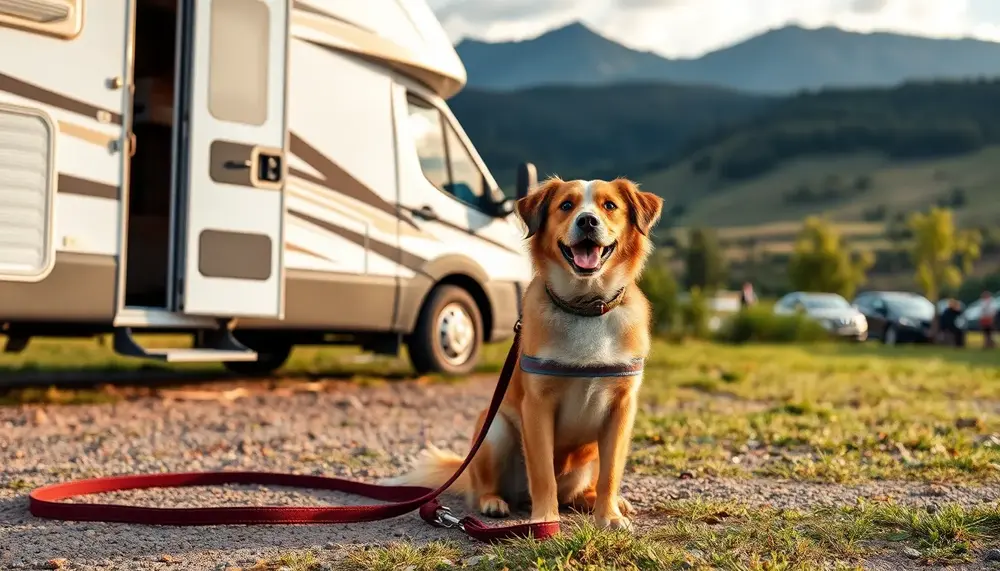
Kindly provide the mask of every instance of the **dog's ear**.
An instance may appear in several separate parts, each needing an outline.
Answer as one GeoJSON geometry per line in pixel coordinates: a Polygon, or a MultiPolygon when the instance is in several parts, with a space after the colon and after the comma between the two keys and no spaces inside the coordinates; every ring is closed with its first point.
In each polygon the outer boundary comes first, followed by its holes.
{"type": "Polygon", "coordinates": [[[639,190],[636,184],[629,180],[620,178],[611,182],[619,189],[629,206],[629,213],[631,221],[643,235],[647,235],[660,219],[662,211],[663,199],[652,193],[639,190]]]}
{"type": "Polygon", "coordinates": [[[548,210],[553,195],[556,189],[562,181],[556,178],[548,180],[536,189],[517,201],[516,206],[517,214],[525,224],[527,228],[526,238],[530,238],[543,229],[548,216],[548,210]]]}

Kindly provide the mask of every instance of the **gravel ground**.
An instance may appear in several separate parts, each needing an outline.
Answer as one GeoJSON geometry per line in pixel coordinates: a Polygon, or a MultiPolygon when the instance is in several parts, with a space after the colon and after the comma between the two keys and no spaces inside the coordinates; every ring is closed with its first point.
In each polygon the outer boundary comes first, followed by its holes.
{"type": "MultiPolygon", "coordinates": [[[[462,383],[396,383],[363,387],[340,382],[304,384],[284,387],[217,385],[208,388],[139,391],[112,405],[0,407],[0,569],[42,568],[47,560],[65,558],[67,569],[214,569],[223,563],[241,565],[295,550],[320,549],[333,562],[346,546],[407,539],[419,542],[462,536],[425,525],[415,513],[386,522],[350,525],[285,526],[241,526],[174,528],[91,523],[67,523],[33,518],[27,511],[27,490],[38,485],[78,478],[127,473],[231,469],[269,470],[337,475],[373,481],[402,471],[426,442],[464,452],[475,417],[492,391],[493,379],[489,376],[462,383]]],[[[1000,499],[1000,490],[881,481],[860,486],[819,485],[769,480],[684,479],[632,476],[626,479],[623,491],[640,511],[668,499],[695,498],[727,499],[783,507],[808,507],[852,502],[858,497],[892,497],[909,504],[958,503],[969,505],[1000,499]]],[[[99,499],[140,505],[187,506],[291,504],[308,505],[364,503],[368,500],[331,493],[245,487],[111,493],[99,499]]],[[[452,498],[451,505],[462,508],[461,500],[452,498]]]]}

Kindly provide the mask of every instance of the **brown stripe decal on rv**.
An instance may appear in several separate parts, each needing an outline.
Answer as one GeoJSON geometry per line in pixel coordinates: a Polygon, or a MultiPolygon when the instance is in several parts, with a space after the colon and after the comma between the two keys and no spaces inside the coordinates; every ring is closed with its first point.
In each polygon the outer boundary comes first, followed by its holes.
{"type": "Polygon", "coordinates": [[[59,174],[57,188],[58,193],[86,196],[116,200],[118,199],[119,190],[116,186],[76,177],[64,174],[59,174]]]}
{"type": "MultiPolygon", "coordinates": [[[[507,245],[476,233],[476,232],[469,228],[465,228],[447,221],[440,218],[434,218],[431,222],[462,232],[472,237],[508,251],[515,253],[522,253],[522,252],[507,245]]],[[[401,208],[412,213],[414,212],[414,209],[400,206],[401,208]]]]}
{"type": "Polygon", "coordinates": [[[7,75],[0,73],[0,90],[15,95],[40,103],[83,115],[100,120],[101,115],[108,118],[108,122],[119,125],[123,122],[120,114],[108,111],[81,101],[56,93],[7,75]]]}
{"type": "Polygon", "coordinates": [[[289,169],[292,176],[298,177],[350,197],[391,215],[407,223],[416,228],[416,224],[408,217],[402,215],[395,206],[384,200],[375,192],[353,177],[339,166],[294,133],[289,133],[290,151],[308,164],[324,178],[318,178],[313,175],[294,168],[289,169]]]}
{"type": "Polygon", "coordinates": [[[302,220],[318,226],[327,231],[342,237],[358,245],[366,248],[382,256],[395,261],[401,265],[422,274],[422,268],[426,264],[426,260],[402,250],[394,246],[373,240],[368,237],[358,233],[316,218],[298,210],[289,209],[288,213],[302,220]]]}

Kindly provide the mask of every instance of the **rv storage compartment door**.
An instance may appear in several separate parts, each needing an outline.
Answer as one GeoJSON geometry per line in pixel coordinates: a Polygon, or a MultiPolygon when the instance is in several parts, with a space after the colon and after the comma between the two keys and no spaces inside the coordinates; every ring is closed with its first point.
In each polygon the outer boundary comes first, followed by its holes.
{"type": "Polygon", "coordinates": [[[175,229],[176,261],[174,298],[177,310],[193,315],[283,318],[283,288],[284,190],[286,175],[286,59],[289,23],[289,0],[191,0],[184,2],[187,51],[183,60],[188,73],[182,82],[191,94],[186,106],[188,124],[180,142],[182,150],[177,176],[180,212],[175,229]]]}

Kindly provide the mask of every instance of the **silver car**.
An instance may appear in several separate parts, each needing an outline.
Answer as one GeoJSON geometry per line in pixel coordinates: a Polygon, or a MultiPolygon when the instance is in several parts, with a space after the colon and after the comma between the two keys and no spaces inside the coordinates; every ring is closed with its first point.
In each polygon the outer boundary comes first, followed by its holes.
{"type": "Polygon", "coordinates": [[[863,314],[843,297],[837,294],[813,292],[792,292],[782,297],[774,306],[774,313],[787,315],[800,313],[818,322],[833,335],[840,337],[847,337],[862,341],[866,340],[868,336],[868,325],[867,320],[863,314]]]}

